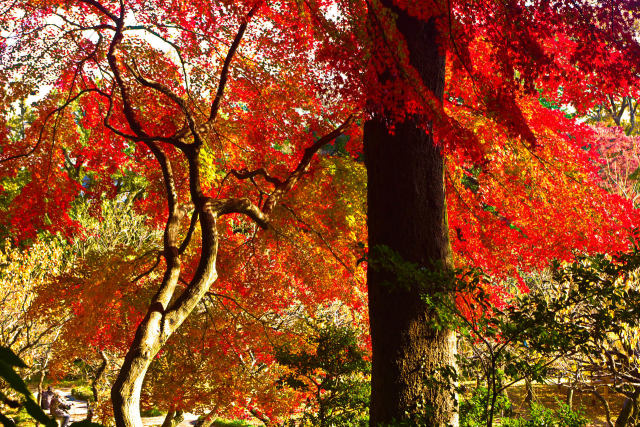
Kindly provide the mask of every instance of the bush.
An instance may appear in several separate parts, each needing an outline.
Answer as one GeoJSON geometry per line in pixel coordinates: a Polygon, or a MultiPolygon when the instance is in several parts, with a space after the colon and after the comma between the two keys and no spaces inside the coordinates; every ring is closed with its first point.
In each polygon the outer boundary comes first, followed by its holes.
{"type": "MultiPolygon", "coordinates": [[[[461,427],[469,427],[482,426],[486,425],[486,421],[485,404],[490,397],[485,387],[480,387],[467,399],[463,399],[460,404],[460,423],[461,427]]],[[[511,408],[511,403],[505,395],[498,395],[496,401],[495,412],[508,412],[511,408]]]]}
{"type": "Polygon", "coordinates": [[[150,407],[152,408],[145,409],[141,411],[141,416],[144,417],[153,417],[160,416],[166,414],[156,407],[150,407]]]}
{"type": "Polygon", "coordinates": [[[310,400],[316,400],[305,412],[303,421],[315,426],[328,426],[332,425],[349,426],[368,425],[368,411],[370,392],[369,378],[370,364],[366,357],[366,352],[359,344],[357,331],[348,327],[322,321],[315,323],[313,333],[306,339],[315,346],[315,351],[302,351],[285,346],[277,348],[275,354],[277,362],[289,368],[290,372],[279,379],[279,385],[291,387],[296,390],[308,393],[310,400]]]}
{"type": "Polygon", "coordinates": [[[92,391],[89,386],[77,386],[72,388],[71,394],[75,399],[84,401],[91,402],[95,401],[92,391]]]}
{"type": "Polygon", "coordinates": [[[588,420],[586,419],[581,411],[572,411],[567,404],[559,403],[559,409],[555,411],[534,403],[531,407],[530,413],[528,419],[521,418],[513,419],[503,419],[501,425],[504,427],[584,427],[588,424],[588,420]]]}

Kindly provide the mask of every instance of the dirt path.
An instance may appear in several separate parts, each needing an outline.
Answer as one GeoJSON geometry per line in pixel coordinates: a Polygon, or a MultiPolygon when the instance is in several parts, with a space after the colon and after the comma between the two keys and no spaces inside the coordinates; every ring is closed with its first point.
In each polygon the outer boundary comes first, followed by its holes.
{"type": "MultiPolygon", "coordinates": [[[[60,393],[63,397],[71,406],[69,413],[71,416],[71,422],[84,420],[86,418],[88,409],[88,402],[74,398],[71,394],[71,388],[61,387],[63,388],[54,388],[53,390],[60,393]]],[[[142,417],[143,426],[148,427],[159,426],[163,423],[165,416],[152,417],[142,417]]],[[[189,427],[194,425],[198,417],[196,415],[189,413],[184,413],[184,420],[177,427],[189,427]]],[[[37,392],[34,392],[34,395],[37,399],[37,392]]]]}

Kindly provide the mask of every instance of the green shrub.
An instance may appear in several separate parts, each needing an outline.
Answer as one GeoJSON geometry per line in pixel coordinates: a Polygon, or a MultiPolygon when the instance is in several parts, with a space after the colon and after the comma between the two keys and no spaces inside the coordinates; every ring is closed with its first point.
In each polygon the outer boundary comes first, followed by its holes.
{"type": "Polygon", "coordinates": [[[589,421],[585,416],[584,412],[579,409],[574,411],[568,405],[561,403],[559,408],[556,412],[559,422],[559,426],[576,427],[583,427],[587,425],[589,421]]]}
{"type": "Polygon", "coordinates": [[[88,386],[77,386],[72,388],[71,394],[75,399],[89,402],[93,402],[95,400],[91,388],[88,386]]]}
{"type": "MultiPolygon", "coordinates": [[[[486,419],[487,419],[485,403],[490,397],[485,387],[481,387],[476,389],[470,397],[461,401],[460,406],[460,427],[473,427],[486,425],[486,419]]],[[[508,412],[511,408],[511,403],[505,395],[501,394],[496,397],[495,412],[508,412]]]]}
{"type": "Polygon", "coordinates": [[[156,407],[152,407],[150,408],[141,410],[141,416],[144,417],[154,417],[163,415],[166,414],[156,407]]]}
{"type": "Polygon", "coordinates": [[[536,403],[533,403],[528,418],[506,419],[502,420],[501,426],[506,427],[584,427],[588,424],[588,420],[586,419],[581,411],[572,411],[567,404],[561,403],[559,409],[554,411],[536,403]]]}
{"type": "Polygon", "coordinates": [[[348,327],[335,325],[329,321],[317,321],[312,325],[313,330],[307,340],[315,346],[315,351],[307,352],[285,346],[277,348],[275,354],[277,362],[287,367],[292,371],[279,379],[279,385],[310,393],[310,399],[314,399],[318,410],[308,409],[304,414],[304,421],[316,426],[359,426],[368,425],[368,410],[370,394],[369,376],[370,364],[366,357],[366,351],[359,346],[357,331],[348,327]]]}

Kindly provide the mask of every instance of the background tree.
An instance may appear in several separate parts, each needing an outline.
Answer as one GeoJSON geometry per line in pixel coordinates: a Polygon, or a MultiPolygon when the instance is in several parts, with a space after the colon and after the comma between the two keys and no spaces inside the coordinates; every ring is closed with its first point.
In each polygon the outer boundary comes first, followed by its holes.
{"type": "MultiPolygon", "coordinates": [[[[366,70],[366,107],[371,119],[365,126],[364,143],[368,172],[369,286],[373,357],[371,423],[376,424],[426,413],[430,424],[441,425],[456,421],[452,393],[444,386],[425,387],[423,379],[445,365],[453,365],[454,341],[452,332],[428,327],[430,312],[418,297],[418,285],[404,284],[389,287],[396,279],[375,268],[376,249],[385,245],[408,260],[437,273],[451,264],[449,240],[460,257],[498,274],[544,264],[551,258],[571,258],[573,249],[594,250],[601,244],[623,245],[623,230],[631,224],[622,212],[613,222],[609,211],[629,212],[623,201],[571,198],[570,191],[581,191],[581,184],[596,179],[583,150],[571,141],[581,127],[537,106],[540,90],[555,103],[573,102],[588,110],[598,99],[584,89],[587,81],[603,92],[620,81],[633,82],[638,76],[630,59],[638,56],[632,8],[628,3],[611,2],[605,7],[584,2],[507,2],[456,2],[406,3],[386,1],[368,3],[368,24],[372,55],[362,69],[366,70]],[[604,227],[594,234],[589,220],[585,225],[586,234],[572,234],[564,217],[548,214],[547,208],[560,216],[572,212],[574,205],[584,218],[593,218],[604,227]],[[455,190],[450,191],[448,222],[445,200],[445,175],[449,186],[460,189],[464,176],[479,182],[456,200],[455,190]],[[537,158],[537,178],[509,162],[511,155],[537,158]],[[456,156],[454,173],[445,173],[445,153],[456,156]],[[536,192],[539,184],[553,191],[556,203],[536,192]],[[543,241],[554,235],[564,237],[555,244],[533,244],[539,236],[543,241]],[[548,224],[563,228],[563,232],[548,233],[548,224]],[[583,172],[568,172],[564,160],[583,172]]],[[[434,294],[447,289],[442,283],[431,284],[434,294]]]]}
{"type": "Polygon", "coordinates": [[[369,386],[370,365],[366,348],[362,348],[362,340],[358,339],[359,331],[352,326],[353,322],[339,307],[320,313],[317,318],[303,318],[300,326],[306,343],[298,343],[294,348],[289,342],[276,349],[275,356],[277,361],[286,368],[279,380],[281,384],[303,392],[308,398],[303,419],[314,425],[324,426],[337,425],[366,425],[370,391],[369,386]]]}

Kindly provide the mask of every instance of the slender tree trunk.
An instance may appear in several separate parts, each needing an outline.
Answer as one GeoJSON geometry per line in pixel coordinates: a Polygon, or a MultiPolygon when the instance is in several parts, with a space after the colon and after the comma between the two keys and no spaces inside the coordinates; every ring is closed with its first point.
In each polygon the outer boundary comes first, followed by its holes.
{"type": "MultiPolygon", "coordinates": [[[[177,246],[178,238],[177,234],[179,218],[169,219],[165,236],[165,257],[167,261],[167,267],[162,284],[145,317],[139,326],[119,373],[111,389],[111,395],[117,427],[142,427],[139,409],[140,397],[144,378],[150,364],[155,356],[174,331],[181,325],[217,277],[215,266],[218,240],[216,228],[216,212],[212,210],[212,206],[203,199],[198,204],[200,222],[202,233],[202,252],[199,264],[193,279],[185,291],[171,304],[172,297],[179,277],[180,269],[177,246]]],[[[180,211],[176,207],[175,212],[180,211]]]]}
{"type": "Polygon", "coordinates": [[[573,403],[574,389],[570,384],[568,388],[567,387],[566,398],[566,405],[568,405],[569,409],[572,409],[573,407],[573,403]]]}
{"type": "MultiPolygon", "coordinates": [[[[614,426],[611,420],[611,412],[609,404],[605,397],[597,391],[597,388],[594,388],[593,392],[595,396],[599,399],[603,406],[605,410],[606,422],[608,427],[612,427],[614,426]]],[[[605,384],[605,391],[607,386],[605,384]]]]}
{"type": "Polygon", "coordinates": [[[525,377],[525,382],[526,394],[524,402],[526,404],[531,405],[535,397],[535,392],[534,394],[533,386],[531,380],[527,377],[526,379],[525,377]]]}
{"type": "MultiPolygon", "coordinates": [[[[453,331],[435,329],[431,322],[433,315],[422,300],[425,284],[398,282],[397,274],[384,267],[380,250],[386,248],[422,269],[439,270],[448,268],[450,256],[444,185],[444,160],[440,149],[434,146],[432,135],[425,132],[411,119],[396,124],[393,134],[387,129],[385,117],[376,116],[365,124],[364,133],[365,160],[368,172],[368,222],[370,255],[368,273],[369,303],[373,357],[370,420],[372,426],[408,418],[419,419],[420,413],[427,416],[426,425],[457,424],[456,410],[451,389],[442,383],[428,380],[431,375],[438,376],[439,370],[455,366],[456,338],[453,331]]],[[[396,9],[398,15],[397,26],[407,40],[411,63],[418,71],[428,89],[441,99],[443,94],[445,56],[438,50],[436,25],[431,21],[423,23],[396,9]]],[[[425,287],[432,294],[443,290],[443,282],[436,280],[425,287]]]]}
{"type": "Polygon", "coordinates": [[[95,375],[91,384],[92,393],[95,401],[97,404],[101,399],[101,392],[100,394],[101,383],[105,381],[106,374],[106,370],[108,365],[108,359],[104,350],[99,351],[102,361],[95,375]]]}
{"type": "Polygon", "coordinates": [[[43,382],[46,374],[46,370],[42,369],[40,373],[40,377],[38,383],[37,391],[38,395],[38,403],[42,408],[43,399],[42,401],[43,386],[43,382]]]}

